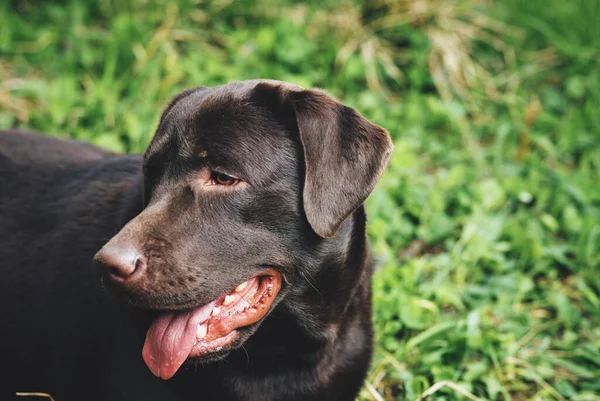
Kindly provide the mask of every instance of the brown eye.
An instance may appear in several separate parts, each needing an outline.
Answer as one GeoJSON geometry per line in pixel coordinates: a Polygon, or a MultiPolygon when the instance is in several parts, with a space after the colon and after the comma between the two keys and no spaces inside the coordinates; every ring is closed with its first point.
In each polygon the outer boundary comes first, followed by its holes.
{"type": "Polygon", "coordinates": [[[211,174],[211,183],[214,185],[220,185],[229,186],[237,184],[240,180],[226,174],[213,171],[211,174]]]}

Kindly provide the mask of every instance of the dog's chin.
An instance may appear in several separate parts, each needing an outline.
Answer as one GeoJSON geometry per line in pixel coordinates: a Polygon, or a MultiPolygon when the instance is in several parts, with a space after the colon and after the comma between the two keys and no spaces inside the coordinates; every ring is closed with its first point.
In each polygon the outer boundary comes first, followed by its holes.
{"type": "MultiPolygon", "coordinates": [[[[256,330],[260,323],[270,311],[281,288],[281,274],[273,268],[267,270],[239,284],[236,288],[212,301],[201,305],[192,305],[188,302],[164,305],[164,300],[169,298],[164,296],[156,309],[151,308],[153,303],[143,297],[127,297],[128,304],[137,310],[137,315],[146,322],[142,325],[147,328],[145,341],[142,353],[145,362],[153,373],[165,380],[171,378],[183,363],[207,363],[223,359],[232,351],[240,347],[256,330]]],[[[104,285],[108,292],[122,299],[124,294],[118,285],[104,285]]]]}
{"type": "Polygon", "coordinates": [[[249,326],[243,327],[233,331],[224,342],[217,347],[213,347],[210,351],[206,352],[202,349],[197,349],[193,348],[183,366],[186,367],[209,364],[223,360],[231,353],[244,346],[246,342],[256,331],[262,322],[262,320],[249,326]]]}

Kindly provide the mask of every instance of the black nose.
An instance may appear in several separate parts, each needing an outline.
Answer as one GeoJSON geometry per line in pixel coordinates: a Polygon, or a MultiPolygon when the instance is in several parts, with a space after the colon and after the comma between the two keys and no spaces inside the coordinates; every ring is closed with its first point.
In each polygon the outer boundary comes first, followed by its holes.
{"type": "Polygon", "coordinates": [[[144,271],[146,267],[146,259],[136,248],[128,246],[112,245],[105,245],[94,257],[95,262],[101,265],[101,267],[107,269],[108,273],[113,280],[118,281],[128,280],[138,275],[144,271]]]}

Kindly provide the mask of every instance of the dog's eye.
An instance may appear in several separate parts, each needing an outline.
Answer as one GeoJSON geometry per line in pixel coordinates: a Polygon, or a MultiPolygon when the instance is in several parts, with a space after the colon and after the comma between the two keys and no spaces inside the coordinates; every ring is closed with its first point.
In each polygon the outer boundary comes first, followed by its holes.
{"type": "Polygon", "coordinates": [[[226,174],[214,171],[211,174],[211,184],[215,185],[219,185],[230,186],[237,184],[240,180],[226,174]]]}

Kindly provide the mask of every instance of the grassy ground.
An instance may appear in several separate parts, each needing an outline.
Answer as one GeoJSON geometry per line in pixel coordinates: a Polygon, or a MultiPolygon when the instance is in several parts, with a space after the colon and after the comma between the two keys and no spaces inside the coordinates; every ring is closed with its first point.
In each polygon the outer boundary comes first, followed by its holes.
{"type": "Polygon", "coordinates": [[[600,400],[600,3],[595,0],[508,0],[493,3],[483,0],[427,0],[321,1],[318,6],[288,1],[200,1],[84,0],[56,1],[15,0],[0,5],[0,128],[25,127],[87,140],[116,151],[142,151],[152,135],[160,110],[171,96],[186,87],[259,77],[287,80],[304,86],[321,86],[390,131],[397,147],[388,171],[368,203],[372,244],[381,266],[373,282],[378,349],[360,400],[554,400],[600,400]]]}

